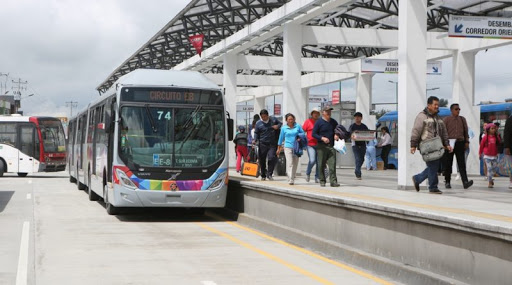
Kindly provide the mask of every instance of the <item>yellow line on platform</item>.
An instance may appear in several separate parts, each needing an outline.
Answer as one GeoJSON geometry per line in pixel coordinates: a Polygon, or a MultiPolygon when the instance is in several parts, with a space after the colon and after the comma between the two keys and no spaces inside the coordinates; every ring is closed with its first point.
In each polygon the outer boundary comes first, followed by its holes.
{"type": "Polygon", "coordinates": [[[284,260],[278,257],[260,249],[246,242],[240,240],[228,234],[216,229],[206,225],[202,223],[198,223],[198,225],[207,230],[217,234],[236,243],[245,247],[266,257],[279,263],[293,270],[311,278],[312,279],[322,284],[335,284],[329,281],[314,274],[297,266],[287,262],[284,260]]]}

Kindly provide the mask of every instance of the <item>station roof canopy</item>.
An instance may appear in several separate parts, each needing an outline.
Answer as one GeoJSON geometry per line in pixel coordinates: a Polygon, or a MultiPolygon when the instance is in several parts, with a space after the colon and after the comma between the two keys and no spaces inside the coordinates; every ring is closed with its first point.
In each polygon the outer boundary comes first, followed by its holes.
{"type": "MultiPolygon", "coordinates": [[[[118,78],[136,69],[142,68],[163,69],[171,69],[197,55],[189,40],[191,35],[204,34],[203,51],[240,31],[288,3],[297,0],[192,0],[189,4],[152,38],[116,69],[96,88],[100,92],[104,92],[110,88],[118,78]]],[[[398,30],[398,0],[315,0],[308,0],[304,6],[295,9],[295,15],[274,22],[274,26],[282,25],[291,19],[307,15],[301,23],[305,26],[314,26],[398,30]],[[334,9],[319,9],[323,4],[334,3],[334,9]]],[[[427,19],[428,31],[447,32],[449,15],[512,17],[512,0],[490,1],[468,0],[428,0],[427,19]]],[[[386,50],[382,48],[370,47],[311,45],[302,45],[302,56],[308,58],[345,58],[349,59],[374,56],[386,50]]],[[[254,44],[250,43],[240,52],[247,55],[266,56],[282,56],[283,48],[282,32],[273,34],[262,41],[254,44]]],[[[205,68],[198,70],[204,73],[222,73],[222,61],[217,61],[205,68]]],[[[239,70],[239,73],[264,75],[270,72],[266,70],[239,70]]],[[[271,71],[274,76],[281,71],[271,71]]],[[[262,32],[272,31],[272,27],[262,32]]]]}

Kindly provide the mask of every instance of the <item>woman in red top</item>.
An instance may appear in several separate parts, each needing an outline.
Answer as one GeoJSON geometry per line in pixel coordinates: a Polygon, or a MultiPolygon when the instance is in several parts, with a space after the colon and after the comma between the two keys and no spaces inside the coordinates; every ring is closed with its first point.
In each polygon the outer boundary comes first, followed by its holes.
{"type": "Polygon", "coordinates": [[[311,117],[304,122],[302,128],[307,135],[308,143],[307,149],[309,160],[306,172],[306,181],[309,182],[310,180],[310,175],[313,167],[316,163],[315,178],[315,183],[319,183],[318,171],[318,167],[316,153],[317,140],[312,136],[313,127],[320,116],[320,111],[315,107],[311,112],[311,117]]]}
{"type": "Polygon", "coordinates": [[[496,125],[492,123],[485,125],[485,135],[482,139],[480,145],[479,153],[480,159],[484,159],[487,166],[488,188],[493,188],[494,182],[493,178],[497,170],[498,164],[498,146],[501,142],[500,137],[496,134],[497,130],[496,125]]]}

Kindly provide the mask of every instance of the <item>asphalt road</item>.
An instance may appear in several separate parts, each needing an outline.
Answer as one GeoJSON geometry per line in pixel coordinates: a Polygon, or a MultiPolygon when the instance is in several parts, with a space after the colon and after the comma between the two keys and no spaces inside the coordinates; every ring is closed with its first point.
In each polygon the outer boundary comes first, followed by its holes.
{"type": "Polygon", "coordinates": [[[392,284],[370,273],[295,246],[220,217],[211,212],[201,215],[181,210],[131,210],[120,216],[108,216],[102,202],[89,202],[86,192],[77,190],[76,185],[69,182],[65,173],[31,175],[21,178],[8,174],[0,179],[0,284],[197,284],[201,285],[228,284],[392,284]]]}

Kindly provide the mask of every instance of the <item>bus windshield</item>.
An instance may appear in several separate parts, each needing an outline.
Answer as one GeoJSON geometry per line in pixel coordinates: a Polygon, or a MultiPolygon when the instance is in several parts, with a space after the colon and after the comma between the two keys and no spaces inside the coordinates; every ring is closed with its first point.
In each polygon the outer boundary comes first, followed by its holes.
{"type": "Polygon", "coordinates": [[[122,106],[120,113],[121,118],[119,126],[119,150],[120,156],[127,166],[144,167],[187,168],[207,167],[221,161],[225,156],[224,136],[225,130],[223,113],[222,108],[212,106],[194,105],[179,107],[168,107],[152,106],[146,105],[131,106],[127,105],[122,106]]]}
{"type": "Polygon", "coordinates": [[[39,124],[40,124],[41,135],[43,140],[44,147],[44,151],[50,153],[65,152],[66,150],[65,139],[65,135],[62,126],[61,122],[57,120],[40,120],[39,124]]]}

